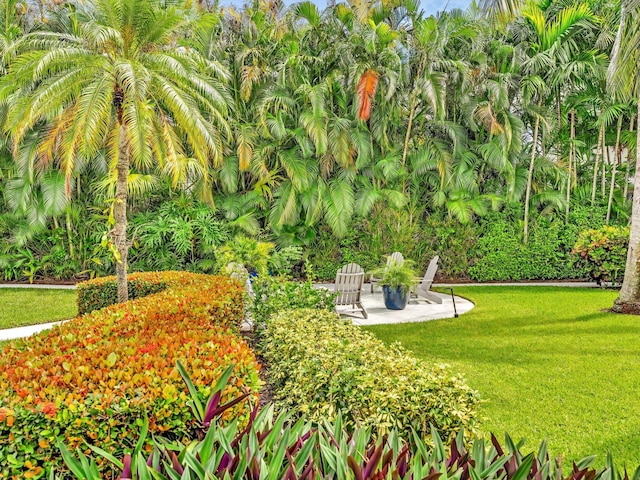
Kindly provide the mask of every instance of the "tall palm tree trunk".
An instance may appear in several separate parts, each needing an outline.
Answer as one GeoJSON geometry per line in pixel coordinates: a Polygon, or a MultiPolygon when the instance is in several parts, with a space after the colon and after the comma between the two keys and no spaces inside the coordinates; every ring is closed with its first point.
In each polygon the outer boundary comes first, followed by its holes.
{"type": "Polygon", "coordinates": [[[523,234],[524,244],[528,243],[529,208],[534,168],[535,155],[537,146],[537,141],[539,125],[539,116],[536,116],[536,119],[534,127],[533,140],[527,182],[525,197],[524,226],[523,234]]]}
{"type": "Polygon", "coordinates": [[[128,298],[127,273],[127,257],[128,253],[127,230],[127,184],[129,169],[129,154],[127,146],[126,129],[124,124],[120,121],[119,134],[119,152],[117,164],[116,198],[115,199],[114,210],[115,224],[112,235],[113,240],[119,255],[116,265],[117,288],[118,300],[119,303],[126,302],[128,298]]]}
{"type": "Polygon", "coordinates": [[[606,166],[610,161],[609,149],[606,143],[606,134],[603,137],[602,165],[601,178],[601,196],[604,200],[606,188],[606,166]]]}
{"type": "Polygon", "coordinates": [[[74,247],[73,238],[74,237],[73,232],[71,216],[70,211],[71,206],[67,206],[65,214],[65,222],[69,252],[70,257],[73,259],[75,255],[75,251],[74,247]]]}
{"type": "Polygon", "coordinates": [[[607,68],[607,90],[608,90],[610,80],[612,79],[617,68],[620,55],[620,49],[622,42],[622,37],[626,26],[627,18],[627,4],[628,0],[622,0],[620,8],[620,18],[615,40],[609,57],[611,60],[607,68]]]}
{"type": "MultiPolygon", "coordinates": [[[[634,188],[630,237],[623,283],[618,297],[614,303],[613,310],[617,312],[634,311],[640,311],[637,307],[634,309],[631,304],[640,300],[640,168],[636,168],[634,183],[634,188]]],[[[636,165],[640,165],[640,127],[637,131],[638,148],[636,150],[636,165]]],[[[640,119],[640,99],[638,102],[638,114],[640,119]]]]}
{"type": "Polygon", "coordinates": [[[594,168],[592,188],[591,195],[591,206],[594,206],[597,189],[597,183],[599,168],[599,164],[600,156],[602,152],[602,147],[604,132],[604,125],[600,125],[598,140],[598,145],[596,153],[595,163],[594,168]]]}
{"type": "Polygon", "coordinates": [[[573,176],[573,167],[575,152],[574,154],[575,124],[575,110],[572,109],[570,113],[571,120],[570,129],[570,148],[568,166],[567,190],[566,195],[566,204],[565,221],[568,221],[569,214],[570,208],[570,198],[573,176]]]}
{"type": "Polygon", "coordinates": [[[411,109],[410,112],[407,129],[404,142],[402,158],[402,165],[404,166],[406,163],[406,159],[408,151],[409,142],[411,133],[412,125],[417,105],[417,95],[412,101],[411,109]]]}
{"type": "MultiPolygon", "coordinates": [[[[404,142],[402,158],[402,165],[405,166],[408,150],[409,142],[411,134],[412,126],[418,101],[419,88],[415,84],[410,96],[411,98],[411,106],[410,113],[408,121],[407,129],[404,142]]],[[[421,78],[425,67],[425,60],[424,55],[421,59],[418,69],[414,82],[415,83],[421,78]]]]}
{"type": "MultiPolygon", "coordinates": [[[[623,200],[626,206],[628,193],[629,179],[630,175],[631,157],[627,152],[627,157],[625,173],[624,187],[623,196],[623,200]]],[[[629,131],[632,132],[634,131],[634,125],[635,117],[636,116],[632,115],[630,121],[630,126],[629,131]]],[[[628,145],[627,147],[628,153],[629,151],[628,145]]]]}
{"type": "Polygon", "coordinates": [[[605,224],[609,224],[612,205],[614,191],[615,185],[615,181],[617,170],[617,166],[620,160],[620,140],[622,124],[622,116],[621,114],[618,120],[616,139],[615,150],[613,161],[611,178],[609,194],[605,224]]]}

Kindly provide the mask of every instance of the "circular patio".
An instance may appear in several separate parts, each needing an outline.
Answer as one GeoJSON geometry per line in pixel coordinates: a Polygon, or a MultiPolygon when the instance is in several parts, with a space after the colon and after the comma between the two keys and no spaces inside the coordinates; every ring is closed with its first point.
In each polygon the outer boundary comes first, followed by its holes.
{"type": "MultiPolygon", "coordinates": [[[[475,306],[472,302],[459,296],[452,297],[451,293],[432,292],[443,300],[441,304],[427,302],[423,300],[411,300],[404,310],[390,310],[385,307],[381,290],[370,293],[370,284],[364,284],[361,299],[369,317],[365,320],[360,313],[351,311],[348,307],[338,307],[337,312],[346,317],[352,319],[355,325],[373,325],[416,322],[420,322],[440,319],[451,318],[469,311],[475,306]]],[[[325,283],[322,287],[333,290],[333,285],[325,283]]]]}

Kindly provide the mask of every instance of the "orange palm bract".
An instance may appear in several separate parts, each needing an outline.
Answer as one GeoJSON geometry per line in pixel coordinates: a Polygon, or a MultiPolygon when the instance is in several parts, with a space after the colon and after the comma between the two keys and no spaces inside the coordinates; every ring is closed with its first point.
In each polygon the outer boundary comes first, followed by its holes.
{"type": "Polygon", "coordinates": [[[357,89],[358,105],[358,117],[360,120],[367,121],[370,117],[372,102],[376,92],[379,79],[379,73],[372,69],[367,69],[362,75],[359,81],[357,89]]]}

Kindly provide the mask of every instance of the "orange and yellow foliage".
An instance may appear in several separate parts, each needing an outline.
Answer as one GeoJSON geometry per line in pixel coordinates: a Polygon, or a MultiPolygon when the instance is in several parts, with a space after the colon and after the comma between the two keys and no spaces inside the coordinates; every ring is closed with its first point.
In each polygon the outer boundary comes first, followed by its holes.
{"type": "MultiPolygon", "coordinates": [[[[67,445],[82,447],[87,442],[99,444],[101,448],[119,454],[133,446],[143,416],[149,417],[150,432],[170,431],[179,438],[189,438],[193,425],[182,380],[175,367],[179,359],[187,368],[195,385],[206,395],[229,364],[236,366],[224,396],[232,398],[248,388],[257,393],[259,386],[259,366],[252,351],[237,332],[243,315],[243,287],[229,278],[176,272],[133,274],[133,281],[163,285],[164,290],[145,297],[97,310],[27,339],[10,343],[2,349],[0,361],[0,478],[25,478],[62,465],[55,439],[61,435],[67,445]]],[[[112,277],[89,282],[78,288],[99,291],[100,287],[111,288],[112,277]]],[[[247,404],[243,403],[227,415],[243,417],[247,404]]]]}

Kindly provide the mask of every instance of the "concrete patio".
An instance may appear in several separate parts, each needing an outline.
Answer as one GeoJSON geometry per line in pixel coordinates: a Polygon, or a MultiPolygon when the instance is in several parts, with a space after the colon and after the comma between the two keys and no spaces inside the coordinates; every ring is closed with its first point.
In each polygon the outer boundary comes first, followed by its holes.
{"type": "MultiPolygon", "coordinates": [[[[355,325],[374,325],[428,321],[449,318],[454,318],[456,310],[458,315],[468,312],[474,307],[473,303],[461,297],[455,296],[455,312],[454,303],[450,294],[434,293],[443,299],[442,304],[411,301],[404,310],[390,310],[385,307],[381,290],[377,289],[372,295],[369,284],[364,284],[361,299],[369,317],[365,320],[359,312],[344,312],[348,307],[338,309],[338,313],[340,313],[346,318],[352,319],[355,325]]],[[[333,285],[326,284],[321,286],[333,290],[333,285]]]]}

